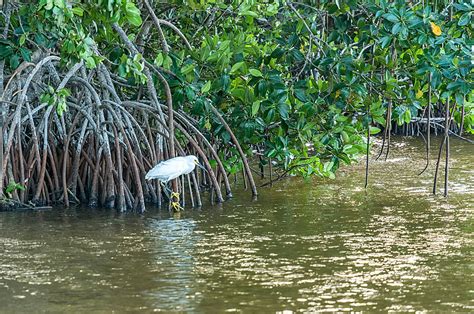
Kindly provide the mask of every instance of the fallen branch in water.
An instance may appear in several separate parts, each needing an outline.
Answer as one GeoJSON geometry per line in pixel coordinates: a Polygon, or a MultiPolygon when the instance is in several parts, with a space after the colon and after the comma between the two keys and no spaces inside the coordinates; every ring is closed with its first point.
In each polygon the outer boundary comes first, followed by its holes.
{"type": "MultiPolygon", "coordinates": [[[[474,140],[469,139],[458,134],[458,133],[451,131],[453,130],[448,130],[450,135],[454,135],[453,136],[469,143],[474,144],[474,140]]],[[[445,126],[441,124],[434,122],[435,121],[430,121],[430,124],[435,125],[443,129],[444,131],[445,127],[445,126]]],[[[419,121],[418,120],[415,122],[422,123],[426,123],[428,122],[424,119],[419,121]]],[[[439,119],[443,119],[444,121],[444,117],[439,119]]],[[[453,120],[451,117],[451,121],[453,120]]],[[[432,118],[431,120],[433,120],[432,118]]]]}

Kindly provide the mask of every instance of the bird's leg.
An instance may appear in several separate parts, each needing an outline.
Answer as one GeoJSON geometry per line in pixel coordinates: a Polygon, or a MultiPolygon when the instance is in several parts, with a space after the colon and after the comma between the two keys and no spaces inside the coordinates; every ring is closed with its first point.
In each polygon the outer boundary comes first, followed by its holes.
{"type": "Polygon", "coordinates": [[[171,203],[171,207],[176,211],[180,211],[184,208],[180,205],[180,194],[177,192],[173,192],[175,191],[171,192],[171,200],[170,198],[171,203]]]}
{"type": "Polygon", "coordinates": [[[163,181],[160,181],[160,184],[165,194],[169,201],[170,199],[171,201],[171,194],[172,192],[163,181]]]}
{"type": "Polygon", "coordinates": [[[168,199],[172,208],[176,211],[180,211],[183,209],[180,204],[180,194],[177,192],[172,191],[172,190],[167,187],[166,183],[160,181],[160,183],[164,192],[168,199]]]}

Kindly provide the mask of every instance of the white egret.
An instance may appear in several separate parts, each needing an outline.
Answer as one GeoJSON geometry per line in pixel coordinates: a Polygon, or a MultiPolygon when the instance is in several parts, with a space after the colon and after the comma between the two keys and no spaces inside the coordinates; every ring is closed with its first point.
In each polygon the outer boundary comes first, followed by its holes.
{"type": "MultiPolygon", "coordinates": [[[[197,157],[193,155],[192,155],[182,157],[182,156],[169,159],[161,162],[154,167],[146,174],[145,179],[147,180],[158,179],[166,190],[167,189],[165,185],[170,181],[182,175],[191,173],[195,168],[196,166],[200,167],[205,170],[203,166],[199,164],[199,161],[197,157]]],[[[179,193],[175,192],[171,192],[170,200],[176,197],[177,201],[172,203],[173,208],[177,210],[181,209],[179,202],[179,193]]]]}

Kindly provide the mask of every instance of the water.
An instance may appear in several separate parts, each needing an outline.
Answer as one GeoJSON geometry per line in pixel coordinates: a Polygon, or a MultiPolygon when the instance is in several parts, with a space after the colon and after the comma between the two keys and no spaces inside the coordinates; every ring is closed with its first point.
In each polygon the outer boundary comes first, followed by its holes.
{"type": "Polygon", "coordinates": [[[367,192],[363,189],[364,171],[362,164],[344,168],[336,180],[313,180],[309,181],[293,178],[280,182],[271,189],[261,189],[258,202],[250,200],[248,191],[237,191],[234,199],[222,205],[172,215],[151,209],[143,216],[132,214],[121,215],[110,211],[79,209],[11,213],[0,213],[0,312],[46,312],[160,311],[213,312],[236,311],[252,312],[305,311],[409,311],[426,310],[474,312],[473,238],[474,184],[474,146],[452,139],[451,195],[448,199],[430,194],[434,164],[421,176],[416,175],[423,167],[423,145],[420,140],[396,138],[389,161],[371,163],[370,187],[367,192]]]}

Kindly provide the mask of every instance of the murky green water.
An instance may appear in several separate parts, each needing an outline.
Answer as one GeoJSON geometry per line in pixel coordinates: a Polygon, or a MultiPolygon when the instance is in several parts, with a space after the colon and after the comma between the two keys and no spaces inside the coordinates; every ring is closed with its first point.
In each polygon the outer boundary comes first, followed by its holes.
{"type": "Polygon", "coordinates": [[[233,311],[256,312],[336,310],[401,311],[429,310],[448,311],[474,311],[473,235],[474,189],[474,147],[452,139],[453,162],[451,173],[451,196],[447,199],[430,196],[433,169],[419,177],[415,174],[423,167],[423,149],[420,140],[404,140],[397,138],[388,162],[373,162],[369,190],[363,190],[363,165],[345,168],[336,180],[328,181],[315,180],[305,182],[294,178],[279,183],[272,189],[262,189],[259,201],[250,201],[247,192],[236,192],[235,199],[220,206],[188,211],[174,216],[151,209],[145,216],[86,210],[60,210],[14,213],[0,213],[0,312],[91,312],[157,311],[216,312],[233,311]]]}

